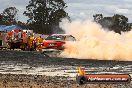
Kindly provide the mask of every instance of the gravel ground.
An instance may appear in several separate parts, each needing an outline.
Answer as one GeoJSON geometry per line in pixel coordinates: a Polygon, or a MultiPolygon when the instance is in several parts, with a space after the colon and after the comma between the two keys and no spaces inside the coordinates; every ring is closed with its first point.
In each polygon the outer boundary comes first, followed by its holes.
{"type": "MultiPolygon", "coordinates": [[[[35,75],[27,74],[4,74],[1,72],[7,72],[14,71],[13,68],[11,68],[7,70],[7,68],[9,68],[8,66],[13,65],[14,67],[21,64],[25,64],[31,67],[35,67],[35,68],[39,67],[43,67],[50,66],[55,67],[57,66],[62,67],[63,70],[65,66],[66,67],[72,70],[76,68],[77,66],[81,65],[87,69],[89,73],[109,72],[116,71],[116,73],[127,73],[131,74],[132,72],[132,62],[122,61],[117,61],[91,60],[86,60],[70,58],[53,58],[47,57],[43,54],[40,54],[36,52],[22,51],[11,51],[1,50],[0,53],[0,88],[132,88],[132,83],[128,84],[92,84],[78,85],[74,79],[72,79],[68,76],[51,76],[41,75],[33,74],[35,75]],[[6,66],[7,66],[7,67],[3,67],[6,66]],[[69,68],[70,67],[72,68],[69,68]]],[[[29,70],[30,70],[30,68],[26,69],[29,70]]],[[[57,71],[59,71],[58,69],[57,71]]],[[[49,73],[50,75],[50,72],[49,73]]]]}
{"type": "Polygon", "coordinates": [[[130,84],[90,84],[80,85],[76,84],[75,80],[67,80],[67,78],[65,77],[57,77],[59,76],[55,77],[46,76],[38,75],[20,75],[14,74],[16,75],[8,74],[4,74],[6,75],[0,74],[1,78],[0,76],[0,88],[130,88],[132,87],[128,85],[130,84]]]}

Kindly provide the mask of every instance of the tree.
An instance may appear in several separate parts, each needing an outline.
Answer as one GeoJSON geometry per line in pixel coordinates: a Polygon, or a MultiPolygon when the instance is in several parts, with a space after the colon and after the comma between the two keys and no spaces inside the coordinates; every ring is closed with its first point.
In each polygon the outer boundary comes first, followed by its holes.
{"type": "Polygon", "coordinates": [[[114,21],[114,24],[113,27],[114,27],[121,30],[120,31],[127,31],[128,28],[127,25],[128,25],[127,22],[128,22],[128,18],[122,15],[116,14],[112,17],[114,21]],[[118,28],[117,27],[118,27],[118,28]]]}
{"type": "Polygon", "coordinates": [[[55,28],[59,29],[60,32],[62,30],[59,27],[59,22],[60,22],[62,18],[68,17],[68,14],[63,10],[67,7],[65,2],[62,0],[32,0],[30,1],[28,6],[26,6],[27,11],[24,12],[24,15],[28,16],[29,18],[28,22],[29,24],[30,29],[32,29],[36,32],[49,34],[54,33],[55,29],[55,28]]]}
{"type": "Polygon", "coordinates": [[[3,18],[2,19],[3,21],[12,23],[16,23],[17,19],[17,17],[18,9],[17,9],[14,7],[9,7],[5,9],[4,10],[2,14],[3,18]]]}
{"type": "Polygon", "coordinates": [[[130,28],[131,25],[128,23],[128,18],[122,15],[116,14],[114,16],[110,17],[104,17],[101,15],[96,14],[95,16],[94,14],[94,21],[98,23],[104,28],[108,28],[108,29],[117,33],[121,34],[121,32],[130,31],[131,26],[130,28]]]}
{"type": "Polygon", "coordinates": [[[96,14],[94,15],[93,15],[95,23],[96,22],[99,22],[102,18],[103,20],[103,15],[101,14],[96,14]]]}

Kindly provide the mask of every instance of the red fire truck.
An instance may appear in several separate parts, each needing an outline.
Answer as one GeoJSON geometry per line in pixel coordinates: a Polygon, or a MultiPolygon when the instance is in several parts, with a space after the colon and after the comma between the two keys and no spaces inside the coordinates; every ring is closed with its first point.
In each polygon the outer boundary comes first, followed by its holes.
{"type": "Polygon", "coordinates": [[[11,49],[20,48],[21,48],[22,42],[23,42],[22,37],[22,35],[23,31],[19,29],[15,29],[15,30],[10,31],[6,34],[8,34],[7,37],[7,48],[11,49]]]}
{"type": "Polygon", "coordinates": [[[34,44],[34,40],[32,36],[32,32],[29,31],[31,30],[23,31],[25,30],[16,29],[15,30],[9,31],[7,34],[7,48],[10,49],[14,49],[29,50],[35,50],[32,48],[36,48],[32,45],[34,45],[33,42],[34,44]],[[28,46],[31,45],[30,47],[28,46]],[[30,45],[29,43],[30,41],[30,45]]]}
{"type": "Polygon", "coordinates": [[[0,31],[0,48],[2,49],[8,47],[6,45],[6,41],[7,33],[2,31],[0,31]]]}

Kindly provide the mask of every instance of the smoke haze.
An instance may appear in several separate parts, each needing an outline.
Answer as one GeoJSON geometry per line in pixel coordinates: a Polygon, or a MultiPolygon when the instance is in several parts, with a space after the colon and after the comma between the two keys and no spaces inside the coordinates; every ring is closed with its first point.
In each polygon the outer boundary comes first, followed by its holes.
{"type": "Polygon", "coordinates": [[[72,42],[68,42],[65,44],[65,48],[64,52],[62,52],[61,56],[63,57],[85,59],[91,59],[108,60],[117,60],[128,61],[132,61],[132,31],[126,32],[127,33],[122,33],[121,35],[112,31],[107,31],[105,28],[105,30],[98,24],[94,22],[88,21],[90,20],[82,21],[78,21],[68,22],[67,20],[63,20],[61,24],[60,22],[60,25],[62,28],[66,33],[66,34],[70,34],[74,36],[77,40],[78,41],[72,42]]]}

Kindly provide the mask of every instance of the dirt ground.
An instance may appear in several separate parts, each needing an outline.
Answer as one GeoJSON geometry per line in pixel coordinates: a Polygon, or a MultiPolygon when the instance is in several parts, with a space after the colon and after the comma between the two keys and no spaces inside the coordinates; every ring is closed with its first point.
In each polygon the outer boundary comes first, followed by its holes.
{"type": "MultiPolygon", "coordinates": [[[[26,64],[31,67],[26,68],[22,68],[22,70],[26,70],[28,73],[28,70],[32,69],[35,70],[35,68],[40,67],[50,66],[51,65],[54,67],[58,66],[60,67],[64,67],[59,70],[55,69],[55,70],[59,71],[63,69],[66,67],[72,70],[74,70],[74,67],[79,66],[81,63],[84,67],[88,68],[89,72],[96,73],[101,72],[105,72],[103,71],[109,72],[116,71],[117,73],[120,72],[121,74],[122,70],[126,73],[132,73],[132,62],[122,61],[106,61],[90,60],[82,60],[71,58],[54,58],[46,57],[45,55],[37,53],[38,52],[18,51],[11,51],[1,50],[0,53],[0,88],[132,88],[132,83],[128,84],[92,84],[78,85],[76,82],[76,80],[69,79],[69,77],[67,76],[51,76],[32,74],[10,74],[10,72],[15,71],[18,72],[16,71],[23,72],[18,69],[18,68],[14,70],[13,65],[14,67],[21,64],[26,64]],[[9,72],[8,74],[2,74],[5,72],[9,72]],[[33,66],[34,68],[32,68],[33,66]],[[11,66],[13,67],[10,67],[11,66]],[[72,68],[69,68],[70,67],[72,68]]],[[[52,68],[51,72],[55,71],[52,68]]],[[[50,75],[50,70],[49,73],[50,75]]],[[[20,65],[19,67],[21,67],[20,65]]]]}
{"type": "Polygon", "coordinates": [[[4,74],[6,75],[0,74],[0,88],[131,88],[131,87],[127,85],[129,84],[90,84],[80,85],[76,84],[75,80],[70,80],[68,82],[66,77],[50,77],[46,76],[30,75],[18,75],[4,74]]]}

